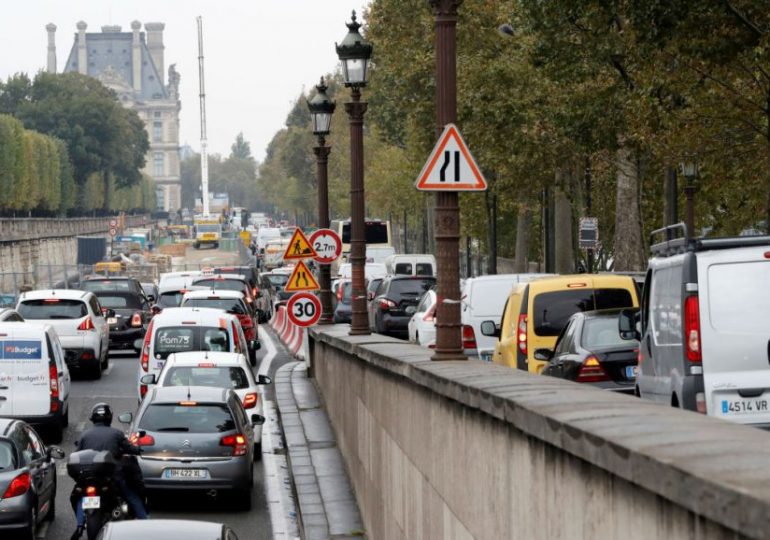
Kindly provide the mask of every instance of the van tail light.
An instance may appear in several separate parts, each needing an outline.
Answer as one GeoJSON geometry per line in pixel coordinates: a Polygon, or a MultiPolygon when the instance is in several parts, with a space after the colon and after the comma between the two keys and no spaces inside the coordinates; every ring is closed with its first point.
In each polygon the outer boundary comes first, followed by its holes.
{"type": "Polygon", "coordinates": [[[696,408],[697,412],[703,414],[707,414],[707,409],[705,396],[705,392],[697,392],[695,396],[696,408]]]}
{"type": "Polygon", "coordinates": [[[250,328],[254,325],[251,319],[248,315],[239,315],[238,318],[241,325],[244,329],[246,328],[250,328]]]}
{"type": "Polygon", "coordinates": [[[517,332],[517,345],[518,349],[522,354],[527,355],[528,350],[527,347],[527,314],[521,314],[518,319],[517,332]]]}
{"type": "Polygon", "coordinates": [[[585,383],[605,381],[609,380],[609,378],[596,356],[590,354],[584,361],[578,372],[576,381],[585,383]]]}
{"type": "Polygon", "coordinates": [[[246,454],[247,450],[247,440],[245,436],[241,434],[236,434],[232,435],[228,435],[221,438],[220,442],[220,446],[224,446],[233,447],[233,456],[242,456],[246,454]]]}
{"type": "Polygon", "coordinates": [[[28,492],[31,486],[31,477],[28,471],[20,474],[13,479],[8,486],[1,499],[6,499],[23,495],[28,492]]]}
{"type": "Polygon", "coordinates": [[[58,411],[59,407],[59,383],[57,366],[52,362],[49,366],[49,374],[50,412],[53,413],[58,411]]]}
{"type": "Polygon", "coordinates": [[[136,328],[142,326],[142,321],[141,314],[137,312],[132,315],[131,322],[131,326],[136,328]]]}
{"type": "Polygon", "coordinates": [[[138,433],[134,432],[129,438],[129,441],[133,444],[140,447],[145,446],[153,446],[155,443],[154,437],[148,434],[146,434],[140,437],[138,433]]]}
{"type": "MultiPolygon", "coordinates": [[[[141,356],[141,367],[144,372],[148,372],[149,368],[149,355],[150,343],[154,321],[153,319],[150,323],[145,334],[144,339],[141,356]]],[[[146,393],[146,386],[145,391],[146,393]]]]}
{"type": "Polygon", "coordinates": [[[255,407],[257,403],[258,399],[258,393],[249,393],[244,396],[243,403],[242,401],[244,409],[250,409],[255,407]]]}
{"type": "Polygon", "coordinates": [[[462,331],[463,349],[476,349],[477,345],[476,341],[475,334],[473,327],[469,325],[462,325],[462,331]]]}
{"type": "Polygon", "coordinates": [[[143,399],[147,393],[148,391],[148,385],[142,384],[141,383],[139,389],[140,393],[140,397],[143,399]]]}
{"type": "Polygon", "coordinates": [[[434,304],[428,311],[427,311],[423,318],[424,322],[433,322],[435,318],[435,314],[436,308],[434,304]]]}
{"type": "Polygon", "coordinates": [[[385,298],[381,298],[379,302],[379,306],[382,311],[388,311],[389,309],[396,308],[397,304],[393,301],[389,299],[385,298]]]}
{"type": "Polygon", "coordinates": [[[687,359],[691,362],[702,362],[700,332],[699,308],[698,299],[697,294],[685,298],[685,335],[687,359]]]}
{"type": "Polygon", "coordinates": [[[77,330],[84,331],[95,331],[96,328],[92,319],[90,316],[87,316],[80,324],[77,328],[77,330]]]}

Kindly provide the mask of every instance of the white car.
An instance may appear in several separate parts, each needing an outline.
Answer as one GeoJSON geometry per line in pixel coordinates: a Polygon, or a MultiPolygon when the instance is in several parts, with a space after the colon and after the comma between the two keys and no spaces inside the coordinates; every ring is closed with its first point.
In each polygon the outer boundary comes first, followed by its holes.
{"type": "Polygon", "coordinates": [[[101,378],[102,370],[108,367],[109,326],[107,318],[114,317],[114,311],[109,309],[103,310],[96,296],[91,292],[69,289],[48,289],[22,293],[15,310],[27,321],[44,321],[52,326],[58,335],[65,353],[65,361],[70,369],[87,371],[95,379],[101,378]]]}
{"type": "Polygon", "coordinates": [[[137,386],[140,401],[147,392],[147,385],[141,383],[139,379],[148,374],[159,374],[167,358],[173,353],[200,351],[209,351],[232,352],[249,355],[249,347],[238,319],[235,315],[226,313],[219,309],[203,308],[170,308],[153,317],[143,340],[137,340],[134,345],[136,350],[140,353],[140,363],[137,376],[137,386]]]}
{"type": "MultiPolygon", "coordinates": [[[[365,279],[383,278],[387,276],[388,274],[385,263],[365,263],[365,279]]],[[[339,268],[338,273],[338,277],[344,279],[352,279],[352,263],[342,263],[339,268]]]]}
{"type": "MultiPolygon", "coordinates": [[[[263,415],[262,385],[271,384],[271,378],[260,374],[256,379],[245,356],[239,353],[196,351],[197,352],[174,353],[169,356],[159,374],[149,374],[142,377],[141,382],[148,385],[156,384],[160,386],[199,386],[232,388],[241,401],[248,415],[255,414],[263,415]]],[[[254,433],[255,455],[261,457],[261,429],[256,429],[254,433]]]]}
{"type": "Polygon", "coordinates": [[[435,290],[429,290],[424,294],[408,324],[409,341],[426,348],[435,341],[436,332],[435,325],[435,318],[436,302],[437,296],[435,290]]]}

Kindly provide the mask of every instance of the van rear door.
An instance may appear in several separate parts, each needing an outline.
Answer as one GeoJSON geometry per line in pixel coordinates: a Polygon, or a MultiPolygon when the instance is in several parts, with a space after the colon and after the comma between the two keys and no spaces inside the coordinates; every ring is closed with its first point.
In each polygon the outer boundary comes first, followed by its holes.
{"type": "Polygon", "coordinates": [[[2,338],[2,349],[1,353],[3,367],[9,367],[13,372],[13,379],[10,383],[13,403],[11,414],[15,416],[36,416],[48,414],[50,410],[49,357],[51,353],[46,346],[43,331],[33,333],[27,332],[14,332],[13,336],[2,338]]]}
{"type": "Polygon", "coordinates": [[[743,248],[698,253],[698,274],[700,333],[706,404],[708,414],[741,423],[754,424],[770,424],[770,289],[770,260],[765,257],[768,247],[747,247],[743,248]]]}

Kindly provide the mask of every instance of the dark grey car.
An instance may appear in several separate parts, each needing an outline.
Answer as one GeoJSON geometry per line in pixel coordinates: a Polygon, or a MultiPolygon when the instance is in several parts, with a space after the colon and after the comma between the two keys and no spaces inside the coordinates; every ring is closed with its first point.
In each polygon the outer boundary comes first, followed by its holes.
{"type": "Polygon", "coordinates": [[[34,539],[37,525],[44,520],[53,520],[55,515],[56,479],[56,466],[54,459],[64,458],[64,453],[57,447],[53,446],[46,448],[41,439],[31,427],[23,421],[4,418],[0,418],[0,537],[4,538],[15,533],[19,538],[34,539]]]}
{"type": "Polygon", "coordinates": [[[150,520],[112,521],[107,523],[98,536],[98,540],[134,540],[138,538],[145,540],[167,540],[171,538],[183,538],[187,540],[239,540],[234,531],[225,525],[218,523],[188,520],[164,519],[154,519],[150,520]]]}
{"type": "Polygon", "coordinates": [[[124,422],[133,420],[131,428],[131,441],[143,448],[138,459],[147,490],[226,490],[236,495],[235,501],[240,508],[249,509],[251,505],[252,471],[254,456],[254,428],[264,423],[264,418],[257,414],[248,417],[238,397],[232,389],[193,386],[189,387],[154,387],[144,400],[134,420],[129,412],[121,415],[120,420],[124,422]]]}

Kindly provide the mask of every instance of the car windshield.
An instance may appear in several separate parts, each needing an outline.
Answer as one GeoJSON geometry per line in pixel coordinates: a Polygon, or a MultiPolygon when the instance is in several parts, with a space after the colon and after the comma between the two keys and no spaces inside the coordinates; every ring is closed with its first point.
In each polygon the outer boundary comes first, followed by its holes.
{"type": "Polygon", "coordinates": [[[419,297],[434,286],[435,280],[422,278],[424,279],[397,279],[392,281],[390,287],[389,296],[400,295],[406,296],[419,297]]]}
{"type": "Polygon", "coordinates": [[[618,316],[606,317],[587,318],[584,323],[581,339],[581,343],[582,347],[590,351],[598,348],[614,347],[631,348],[635,343],[621,339],[618,329],[618,316]]]}
{"type": "Polygon", "coordinates": [[[197,286],[210,287],[211,289],[228,290],[243,292],[244,288],[244,281],[233,279],[220,279],[212,278],[210,279],[206,279],[195,281],[193,285],[197,286]]]}
{"type": "Polygon", "coordinates": [[[210,404],[182,405],[173,403],[171,404],[152,404],[146,410],[139,421],[138,429],[153,432],[173,431],[195,433],[218,433],[235,429],[235,423],[227,407],[223,404],[210,404]]]}
{"type": "Polygon", "coordinates": [[[0,471],[7,470],[12,470],[17,468],[16,456],[13,447],[9,441],[0,441],[0,471]]]}
{"type": "Polygon", "coordinates": [[[156,358],[166,359],[170,353],[197,351],[216,351],[229,352],[229,337],[226,329],[215,327],[180,326],[178,327],[162,327],[157,329],[155,333],[154,352],[156,358]]]}
{"type": "Polygon", "coordinates": [[[211,297],[207,298],[190,298],[184,301],[183,306],[186,307],[199,307],[219,309],[231,312],[239,312],[245,314],[246,310],[241,299],[235,298],[226,298],[211,297]]]}
{"type": "Polygon", "coordinates": [[[84,302],[77,300],[50,298],[52,299],[29,300],[22,302],[18,310],[22,317],[28,320],[67,319],[78,319],[87,315],[88,311],[84,302]]]}
{"type": "Polygon", "coordinates": [[[137,295],[131,294],[122,295],[116,294],[101,293],[96,294],[102,307],[116,309],[141,309],[141,303],[137,295]]]}
{"type": "Polygon", "coordinates": [[[534,333],[540,336],[557,336],[573,314],[578,312],[625,307],[632,307],[633,303],[631,293],[625,289],[587,289],[573,289],[542,293],[535,295],[533,308],[534,320],[534,333]]]}
{"type": "Polygon", "coordinates": [[[126,280],[86,280],[81,283],[80,289],[82,290],[94,292],[101,291],[128,291],[132,290],[130,281],[126,280]]]}
{"type": "Polygon", "coordinates": [[[186,366],[170,367],[163,380],[163,386],[200,386],[242,389],[249,387],[249,381],[246,374],[242,368],[236,366],[226,367],[220,367],[212,365],[205,367],[198,367],[186,366]]]}

